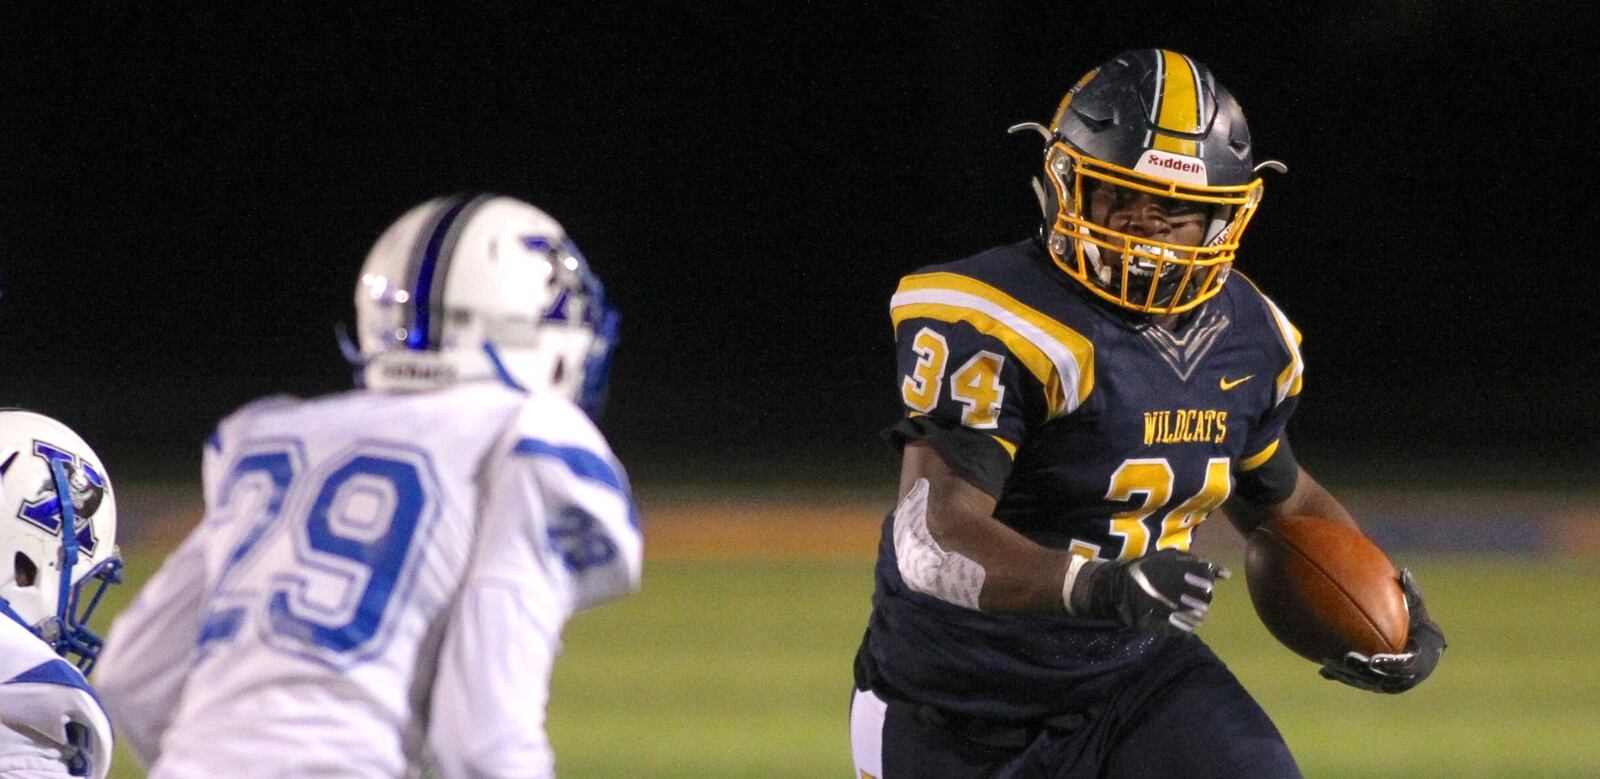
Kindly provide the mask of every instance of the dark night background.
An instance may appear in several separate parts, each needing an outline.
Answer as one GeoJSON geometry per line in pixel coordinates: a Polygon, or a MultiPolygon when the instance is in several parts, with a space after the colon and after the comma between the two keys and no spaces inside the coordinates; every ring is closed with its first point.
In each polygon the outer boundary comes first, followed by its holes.
{"type": "Polygon", "coordinates": [[[874,434],[898,414],[887,300],[902,273],[1029,235],[1039,220],[1027,182],[1039,164],[1038,141],[1004,132],[1014,122],[1045,119],[1079,74],[1126,47],[1171,46],[1205,61],[1245,106],[1259,159],[1285,160],[1245,240],[1240,262],[1306,333],[1307,393],[1293,430],[1304,461],[1357,474],[1449,480],[1595,482],[1597,253],[1587,244],[1597,217],[1595,79],[1581,3],[1353,1],[1318,9],[1293,3],[1254,11],[1074,3],[478,4],[402,15],[329,3],[259,10],[161,11],[98,3],[53,17],[5,5],[0,26],[0,400],[51,413],[78,428],[122,477],[193,476],[201,442],[218,417],[261,393],[322,394],[349,386],[333,327],[350,316],[354,277],[373,238],[406,208],[437,194],[478,188],[520,196],[561,219],[608,284],[623,313],[624,335],[604,429],[635,473],[684,475],[704,481],[801,473],[847,482],[892,468],[893,456],[874,434]]]}

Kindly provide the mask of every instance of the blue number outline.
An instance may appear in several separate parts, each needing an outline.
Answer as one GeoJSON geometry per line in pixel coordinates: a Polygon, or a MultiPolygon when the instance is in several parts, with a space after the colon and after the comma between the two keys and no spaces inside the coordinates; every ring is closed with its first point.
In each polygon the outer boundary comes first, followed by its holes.
{"type": "Polygon", "coordinates": [[[227,466],[225,479],[219,486],[216,505],[218,510],[207,517],[208,533],[240,519],[228,509],[236,488],[246,474],[266,471],[273,482],[275,491],[248,531],[240,538],[226,560],[205,600],[206,609],[196,643],[202,657],[216,642],[229,640],[235,636],[248,607],[244,605],[253,593],[251,589],[230,589],[229,585],[241,566],[246,566],[283,513],[283,509],[292,499],[291,492],[299,475],[304,473],[306,460],[302,443],[297,438],[273,438],[246,440],[227,466]],[[287,478],[279,481],[270,469],[244,465],[282,456],[288,468],[287,478]],[[222,603],[234,602],[240,605],[217,608],[219,599],[222,603]]]}
{"type": "MultiPolygon", "coordinates": [[[[429,454],[421,448],[377,439],[359,439],[309,473],[303,442],[297,438],[274,437],[246,440],[228,464],[222,484],[218,488],[217,509],[228,507],[240,482],[247,474],[266,471],[276,489],[251,526],[234,545],[205,600],[206,611],[197,640],[196,663],[217,645],[233,639],[251,610],[261,642],[277,651],[341,670],[382,653],[396,628],[395,612],[408,603],[423,557],[416,550],[432,538],[442,511],[440,482],[429,454]],[[306,582],[298,572],[307,568],[343,576],[351,567],[324,562],[331,557],[366,568],[365,577],[350,578],[344,600],[354,596],[359,607],[367,598],[376,570],[362,561],[313,547],[307,535],[313,511],[332,509],[345,484],[371,472],[358,469],[330,488],[333,477],[354,467],[362,459],[397,465],[415,474],[415,490],[421,502],[405,543],[399,545],[401,563],[376,610],[376,626],[347,648],[319,646],[316,629],[339,630],[349,629],[363,614],[354,611],[346,622],[333,628],[307,619],[287,607],[285,590],[306,582]],[[263,543],[280,532],[289,532],[294,547],[295,567],[290,573],[276,573],[266,581],[264,603],[260,586],[229,588],[270,543],[263,543]],[[271,465],[286,465],[287,478],[280,480],[271,465]],[[285,598],[283,613],[273,614],[278,599],[285,598]],[[306,521],[280,522],[285,516],[303,517],[306,521]]],[[[240,519],[236,514],[219,510],[207,517],[206,524],[218,529],[240,519]]],[[[389,524],[371,543],[390,540],[395,516],[390,516],[389,524]]],[[[353,540],[333,532],[338,539],[353,540]]]]}
{"type": "MultiPolygon", "coordinates": [[[[307,476],[304,487],[296,487],[296,516],[304,515],[305,522],[290,522],[285,526],[292,539],[296,560],[295,573],[278,573],[271,578],[267,605],[257,615],[263,642],[279,651],[341,670],[383,653],[397,625],[393,614],[408,602],[421,563],[417,548],[425,546],[435,529],[442,511],[438,478],[429,454],[421,448],[378,439],[359,439],[307,476]],[[348,647],[328,646],[319,643],[317,629],[340,631],[348,629],[362,616],[358,611],[340,626],[329,626],[307,618],[305,612],[331,614],[290,595],[299,595],[307,580],[297,572],[307,569],[343,577],[349,568],[327,560],[331,557],[351,561],[348,557],[314,547],[309,535],[312,512],[316,511],[333,478],[363,458],[407,464],[416,475],[422,503],[402,549],[401,563],[379,612],[377,623],[370,635],[348,647]]],[[[369,567],[365,582],[360,583],[357,606],[364,602],[378,572],[369,567]]],[[[340,491],[336,486],[324,508],[331,508],[340,491]]],[[[394,530],[392,517],[383,535],[386,539],[394,530]]],[[[348,590],[358,590],[353,579],[348,590]]],[[[352,593],[343,595],[341,607],[352,593]]]]}

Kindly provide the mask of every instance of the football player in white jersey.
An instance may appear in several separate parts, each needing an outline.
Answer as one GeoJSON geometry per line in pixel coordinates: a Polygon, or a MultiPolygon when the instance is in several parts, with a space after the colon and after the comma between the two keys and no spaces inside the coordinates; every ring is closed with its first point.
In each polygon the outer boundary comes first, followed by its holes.
{"type": "Polygon", "coordinates": [[[0,583],[0,777],[23,779],[76,776],[103,778],[110,767],[112,726],[84,676],[95,663],[102,642],[86,625],[107,585],[118,581],[121,564],[115,544],[116,505],[106,470],[82,438],[60,422],[32,412],[0,409],[0,583]]]}
{"type": "Polygon", "coordinates": [[[377,240],[356,288],[359,391],[311,400],[268,397],[224,419],[203,453],[206,516],[113,624],[95,681],[128,742],[156,777],[399,777],[430,771],[446,777],[549,776],[554,762],[543,727],[549,680],[563,622],[575,612],[632,592],[640,585],[642,538],[627,479],[590,415],[602,393],[617,320],[583,258],[558,222],[525,202],[487,195],[436,199],[407,212],[377,240]]]}

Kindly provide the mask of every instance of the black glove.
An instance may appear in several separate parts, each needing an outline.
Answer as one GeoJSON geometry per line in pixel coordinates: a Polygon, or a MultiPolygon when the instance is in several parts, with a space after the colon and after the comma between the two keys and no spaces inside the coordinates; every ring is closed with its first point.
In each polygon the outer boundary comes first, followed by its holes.
{"type": "Polygon", "coordinates": [[[1175,634],[1190,634],[1204,619],[1213,595],[1213,581],[1230,577],[1227,569],[1189,553],[1167,549],[1131,561],[1111,562],[1094,561],[1087,563],[1074,584],[1071,600],[1072,612],[1107,619],[1114,619],[1131,628],[1175,634]]]}
{"type": "Polygon", "coordinates": [[[1404,653],[1366,655],[1352,652],[1325,665],[1320,672],[1322,676],[1367,691],[1397,694],[1411,689],[1427,678],[1435,668],[1447,644],[1440,628],[1429,618],[1416,582],[1409,570],[1403,570],[1400,580],[1405,596],[1410,619],[1409,636],[1404,653]]]}

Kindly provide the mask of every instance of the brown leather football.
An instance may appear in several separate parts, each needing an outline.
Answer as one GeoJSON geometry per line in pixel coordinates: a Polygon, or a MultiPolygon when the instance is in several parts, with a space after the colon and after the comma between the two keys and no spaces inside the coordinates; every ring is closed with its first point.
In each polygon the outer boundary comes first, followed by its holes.
{"type": "Polygon", "coordinates": [[[1266,522],[1250,533],[1247,547],[1246,582],[1256,611],[1269,632],[1292,651],[1320,664],[1354,651],[1367,655],[1403,651],[1408,637],[1409,620],[1404,596],[1394,567],[1383,551],[1351,525],[1313,516],[1292,516],[1266,522]]]}

